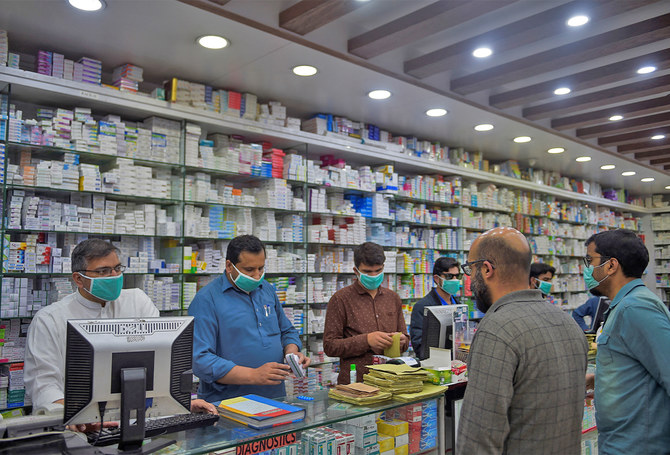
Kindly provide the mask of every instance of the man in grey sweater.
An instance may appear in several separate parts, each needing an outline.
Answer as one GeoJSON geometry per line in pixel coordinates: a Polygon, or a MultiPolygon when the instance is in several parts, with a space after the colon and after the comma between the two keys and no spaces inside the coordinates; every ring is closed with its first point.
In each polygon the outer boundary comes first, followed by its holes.
{"type": "Polygon", "coordinates": [[[587,344],[583,333],[574,320],[560,309],[546,302],[539,290],[531,290],[528,285],[531,253],[527,240],[519,231],[509,228],[496,228],[484,233],[473,242],[467,261],[462,267],[465,274],[472,277],[471,288],[480,310],[486,314],[479,325],[468,358],[468,383],[463,402],[457,444],[458,454],[554,454],[563,455],[580,453],[581,430],[585,389],[585,374],[587,363],[587,344]]]}

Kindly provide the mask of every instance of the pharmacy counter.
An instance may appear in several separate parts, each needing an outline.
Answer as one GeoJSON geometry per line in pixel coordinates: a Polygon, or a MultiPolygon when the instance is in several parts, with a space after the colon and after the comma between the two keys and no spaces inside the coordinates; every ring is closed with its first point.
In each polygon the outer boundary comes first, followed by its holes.
{"type": "Polygon", "coordinates": [[[321,391],[311,395],[314,401],[306,401],[290,398],[285,401],[306,408],[306,417],[302,422],[278,426],[271,429],[257,431],[223,418],[213,426],[181,432],[165,436],[178,442],[158,453],[169,454],[203,454],[236,448],[237,455],[250,455],[277,447],[278,444],[300,443],[301,432],[315,427],[328,426],[354,418],[404,407],[411,404],[437,402],[436,410],[438,419],[435,447],[440,453],[444,453],[444,395],[409,403],[392,400],[381,404],[362,407],[339,402],[328,398],[327,391],[321,391]]]}

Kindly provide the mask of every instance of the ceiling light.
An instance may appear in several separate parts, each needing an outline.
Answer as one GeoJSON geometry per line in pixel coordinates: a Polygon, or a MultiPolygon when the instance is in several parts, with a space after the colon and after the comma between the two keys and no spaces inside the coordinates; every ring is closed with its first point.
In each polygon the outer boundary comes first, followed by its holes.
{"type": "Polygon", "coordinates": [[[652,140],[660,140],[665,138],[666,136],[662,134],[658,134],[651,137],[652,140]]]}
{"type": "Polygon", "coordinates": [[[442,108],[434,108],[426,111],[426,115],[432,117],[438,117],[443,116],[447,114],[447,110],[446,110],[442,108]]]}
{"type": "Polygon", "coordinates": [[[590,18],[588,16],[582,15],[578,15],[570,18],[566,23],[568,26],[572,27],[576,27],[584,25],[589,22],[590,18]]]}
{"type": "Polygon", "coordinates": [[[554,92],[555,95],[565,95],[570,93],[571,91],[571,89],[567,87],[560,87],[562,88],[557,88],[554,92]]]}
{"type": "Polygon", "coordinates": [[[550,154],[559,154],[564,152],[565,150],[565,149],[561,147],[557,147],[555,148],[551,148],[546,151],[550,154]]]}
{"type": "Polygon", "coordinates": [[[601,165],[600,169],[605,170],[610,170],[615,169],[616,166],[612,164],[601,165]]]}
{"type": "Polygon", "coordinates": [[[592,158],[588,156],[581,156],[574,159],[578,162],[586,162],[591,161],[592,158]]]}
{"type": "Polygon", "coordinates": [[[106,6],[103,0],[68,0],[69,4],[74,7],[81,10],[86,11],[97,11],[102,9],[106,6]]]}
{"type": "Polygon", "coordinates": [[[648,177],[647,178],[643,178],[642,177],[641,182],[652,182],[656,179],[652,177],[648,177]]]}
{"type": "Polygon", "coordinates": [[[206,35],[198,38],[197,43],[203,47],[214,50],[221,49],[227,47],[229,43],[227,39],[220,36],[214,35],[206,35]]]}
{"type": "Polygon", "coordinates": [[[482,47],[474,50],[472,54],[475,57],[480,58],[484,58],[488,57],[493,54],[492,53],[492,49],[486,47],[482,47]]]}
{"type": "Polygon", "coordinates": [[[666,190],[670,190],[670,185],[666,186],[665,187],[666,190]]]}
{"type": "Polygon", "coordinates": [[[315,75],[318,71],[316,67],[309,65],[300,65],[292,68],[293,73],[299,76],[310,76],[315,75]]]}
{"type": "Polygon", "coordinates": [[[480,132],[489,131],[495,128],[494,127],[492,124],[479,124],[474,127],[475,130],[480,132]]]}
{"type": "Polygon", "coordinates": [[[383,100],[388,98],[391,96],[391,92],[387,90],[380,89],[378,90],[369,91],[368,96],[369,97],[376,100],[383,100]]]}
{"type": "Polygon", "coordinates": [[[621,173],[622,176],[632,176],[636,174],[636,172],[634,171],[626,171],[621,173]]]}
{"type": "Polygon", "coordinates": [[[618,121],[623,119],[623,116],[621,115],[614,115],[609,118],[610,121],[618,121]]]}
{"type": "Polygon", "coordinates": [[[531,141],[531,137],[525,136],[520,136],[515,138],[512,140],[516,143],[526,143],[531,141]]]}
{"type": "Polygon", "coordinates": [[[646,74],[654,72],[656,69],[656,67],[652,66],[646,66],[638,69],[637,72],[639,74],[646,74]]]}

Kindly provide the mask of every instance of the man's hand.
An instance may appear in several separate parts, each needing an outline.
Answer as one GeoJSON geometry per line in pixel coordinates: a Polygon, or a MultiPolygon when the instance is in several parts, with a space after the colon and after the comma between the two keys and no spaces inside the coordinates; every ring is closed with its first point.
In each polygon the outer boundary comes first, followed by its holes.
{"type": "Polygon", "coordinates": [[[286,379],[290,372],[290,368],[289,365],[273,362],[269,362],[255,369],[253,380],[251,383],[258,385],[277,385],[286,379]]]}
{"type": "Polygon", "coordinates": [[[192,413],[204,413],[216,415],[218,414],[216,407],[212,404],[204,400],[200,399],[191,400],[191,404],[190,408],[192,413]]]}
{"type": "Polygon", "coordinates": [[[591,373],[587,373],[585,378],[586,386],[586,397],[589,398],[594,398],[594,394],[595,374],[591,373]]]}
{"type": "MultiPolygon", "coordinates": [[[[96,423],[84,424],[68,425],[67,428],[71,431],[86,433],[91,433],[100,431],[100,423],[98,422],[96,423]]],[[[113,427],[117,427],[120,425],[119,422],[105,422],[103,426],[104,428],[113,427]]]]}
{"type": "Polygon", "coordinates": [[[401,353],[406,351],[407,350],[409,346],[409,342],[408,338],[405,334],[401,333],[400,336],[400,348],[401,353]]]}
{"type": "Polygon", "coordinates": [[[284,353],[285,355],[291,353],[297,355],[299,360],[300,364],[302,364],[303,368],[307,369],[311,362],[311,359],[307,357],[298,349],[297,345],[293,344],[290,344],[285,347],[284,353]]]}
{"type": "Polygon", "coordinates": [[[387,348],[391,346],[393,341],[391,334],[385,332],[377,331],[375,332],[367,333],[367,340],[369,345],[374,352],[380,354],[387,348]]]}

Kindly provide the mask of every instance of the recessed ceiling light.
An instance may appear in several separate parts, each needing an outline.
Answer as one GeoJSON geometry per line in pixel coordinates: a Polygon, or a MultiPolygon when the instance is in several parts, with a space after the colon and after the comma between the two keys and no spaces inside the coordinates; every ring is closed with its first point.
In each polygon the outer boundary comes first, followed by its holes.
{"type": "Polygon", "coordinates": [[[318,71],[316,67],[309,65],[300,65],[292,68],[293,73],[299,76],[310,76],[315,75],[318,71]]]}
{"type": "Polygon", "coordinates": [[[479,124],[474,127],[475,130],[480,132],[489,131],[495,128],[494,127],[492,124],[479,124]]]}
{"type": "Polygon", "coordinates": [[[564,152],[565,150],[565,149],[561,147],[557,147],[555,148],[551,148],[546,151],[550,154],[559,154],[564,152]]]}
{"type": "Polygon", "coordinates": [[[81,10],[86,11],[97,11],[102,9],[106,6],[104,0],[68,0],[69,4],[74,7],[81,10]]]}
{"type": "Polygon", "coordinates": [[[446,110],[442,108],[434,108],[426,111],[426,115],[432,117],[438,117],[443,116],[447,114],[447,110],[446,110]]]}
{"type": "Polygon", "coordinates": [[[227,39],[223,37],[215,35],[206,35],[198,38],[197,43],[203,47],[215,50],[222,49],[228,46],[229,43],[227,39]]]}
{"type": "Polygon", "coordinates": [[[665,187],[666,190],[670,190],[670,185],[666,186],[665,187]]]}
{"type": "Polygon", "coordinates": [[[656,69],[656,67],[652,66],[646,66],[638,69],[637,72],[639,74],[646,74],[654,72],[656,69]]]}
{"type": "Polygon", "coordinates": [[[488,57],[493,54],[492,49],[486,47],[482,47],[474,50],[472,54],[475,57],[480,58],[484,58],[488,57]]]}
{"type": "Polygon", "coordinates": [[[620,175],[625,176],[632,176],[636,174],[636,172],[634,171],[625,171],[620,175]]]}
{"type": "Polygon", "coordinates": [[[591,161],[592,158],[588,156],[581,156],[574,159],[578,162],[586,162],[591,161]]]}
{"type": "Polygon", "coordinates": [[[610,170],[615,169],[616,166],[612,164],[601,165],[600,169],[605,170],[610,170]]]}
{"type": "Polygon", "coordinates": [[[658,134],[651,137],[652,140],[660,140],[665,138],[666,136],[662,134],[658,134]]]}
{"type": "Polygon", "coordinates": [[[647,178],[643,178],[642,177],[641,182],[652,182],[656,179],[652,177],[648,177],[647,178]]]}
{"type": "Polygon", "coordinates": [[[576,27],[584,25],[589,22],[590,18],[588,16],[582,15],[578,15],[570,18],[566,23],[568,26],[572,27],[576,27]]]}
{"type": "Polygon", "coordinates": [[[623,119],[623,116],[621,115],[614,115],[609,118],[610,121],[618,121],[623,119]]]}
{"type": "Polygon", "coordinates": [[[515,138],[512,140],[516,143],[526,143],[531,141],[531,137],[525,136],[520,136],[515,138]]]}
{"type": "Polygon", "coordinates": [[[391,96],[391,92],[387,90],[380,89],[378,90],[374,90],[369,92],[368,95],[371,99],[379,100],[383,100],[388,98],[391,96]]]}
{"type": "Polygon", "coordinates": [[[567,87],[561,87],[554,90],[554,94],[557,95],[565,95],[570,93],[571,91],[571,89],[567,87]]]}

